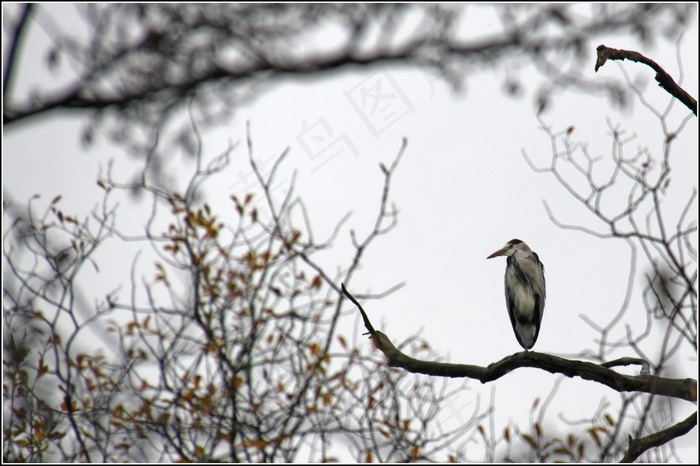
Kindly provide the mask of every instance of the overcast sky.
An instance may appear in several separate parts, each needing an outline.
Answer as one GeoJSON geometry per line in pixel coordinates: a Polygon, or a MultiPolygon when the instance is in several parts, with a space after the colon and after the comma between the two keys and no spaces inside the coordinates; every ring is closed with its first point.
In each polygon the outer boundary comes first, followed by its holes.
{"type": "MultiPolygon", "coordinates": [[[[231,120],[205,131],[205,152],[214,157],[234,142],[232,166],[207,189],[207,201],[224,209],[231,193],[245,192],[253,183],[244,143],[246,121],[250,124],[256,159],[269,162],[287,148],[291,149],[280,182],[297,173],[296,192],[305,200],[317,238],[325,238],[346,212],[353,212],[348,225],[361,236],[371,228],[381,195],[382,177],[378,163],[391,164],[405,137],[409,143],[393,180],[391,199],[400,212],[396,229],[373,243],[350,290],[380,292],[402,281],[406,286],[384,299],[365,304],[373,323],[397,343],[419,331],[437,353],[452,362],[486,365],[521,350],[510,327],[503,294],[504,258],[485,260],[488,255],[515,237],[528,243],[546,266],[547,302],[535,351],[567,356],[595,346],[596,333],[579,318],[580,313],[599,323],[607,323],[625,300],[631,251],[621,240],[601,240],[579,232],[560,229],[549,220],[542,201],[546,200],[561,221],[596,228],[594,219],[577,205],[551,175],[533,173],[522,156],[523,149],[540,166],[549,166],[552,145],[536,120],[532,94],[510,99],[503,93],[503,79],[488,71],[471,76],[462,92],[456,92],[434,76],[420,70],[387,68],[354,71],[301,81],[287,80],[262,90],[259,98],[236,112],[231,120]]],[[[88,213],[101,194],[95,183],[98,172],[114,159],[115,173],[130,173],[128,157],[100,133],[94,146],[85,149],[79,142],[86,121],[79,115],[56,114],[5,133],[3,140],[3,191],[21,204],[38,192],[46,202],[62,193],[64,210],[88,213]]],[[[612,146],[607,120],[640,137],[629,149],[648,145],[653,155],[661,152],[660,122],[636,101],[625,111],[614,108],[606,97],[574,92],[559,93],[542,119],[559,131],[573,125],[572,139],[587,142],[591,154],[608,158],[612,146]]],[[[471,390],[452,408],[449,422],[459,422],[472,408],[477,391],[486,401],[494,384],[499,431],[507,421],[526,422],[532,400],[546,395],[559,377],[536,370],[520,370],[489,386],[470,383],[471,390]]],[[[697,121],[689,123],[674,147],[672,183],[667,204],[681,209],[698,180],[697,121]]],[[[565,379],[550,414],[565,412],[568,419],[589,418],[603,396],[615,403],[619,394],[589,382],[565,379]]],[[[656,61],[675,77],[680,73],[673,42],[646,48],[629,37],[612,37],[601,42],[611,47],[638,50],[656,61]]],[[[696,23],[683,39],[680,51],[684,71],[682,84],[695,98],[698,94],[698,40],[696,23]]],[[[653,71],[628,61],[623,68],[645,88],[644,97],[663,110],[671,98],[653,81],[653,71]]],[[[324,253],[321,260],[331,268],[348,263],[350,241],[347,227],[337,240],[338,248],[324,253]]],[[[638,269],[631,312],[623,319],[639,331],[645,324],[640,296],[643,268],[638,269]]],[[[698,378],[694,354],[683,354],[683,372],[666,376],[698,378]]],[[[607,63],[598,73],[601,79],[623,79],[618,63],[607,63]]],[[[44,74],[42,62],[26,60],[22,74],[44,74]]],[[[676,102],[670,121],[672,127],[684,118],[688,111],[676,102]]],[[[521,71],[521,81],[539,83],[540,76],[527,69],[521,71]]],[[[595,51],[589,50],[589,73],[594,78],[595,51]]],[[[683,461],[697,461],[697,453],[684,452],[683,461]]],[[[644,350],[655,355],[654,343],[646,340],[644,350]]],[[[357,322],[347,321],[344,331],[348,334],[357,322]]],[[[114,282],[95,288],[106,293],[114,282]]],[[[128,275],[122,275],[127,293],[128,275]]]]}

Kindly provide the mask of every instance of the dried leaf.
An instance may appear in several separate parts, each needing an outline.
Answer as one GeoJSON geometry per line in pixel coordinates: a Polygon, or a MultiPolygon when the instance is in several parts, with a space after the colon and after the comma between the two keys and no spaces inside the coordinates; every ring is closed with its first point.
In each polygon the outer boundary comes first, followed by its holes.
{"type": "Polygon", "coordinates": [[[340,343],[340,345],[344,348],[342,349],[346,349],[348,348],[346,339],[341,335],[338,335],[338,339],[340,343]]]}
{"type": "Polygon", "coordinates": [[[240,377],[235,377],[233,383],[234,390],[240,387],[243,383],[243,379],[240,377]]]}
{"type": "Polygon", "coordinates": [[[615,421],[607,412],[604,417],[605,417],[606,422],[611,426],[613,426],[615,425],[615,421]]]}
{"type": "Polygon", "coordinates": [[[251,447],[261,449],[265,448],[265,447],[270,443],[266,441],[261,439],[244,439],[242,444],[246,447],[251,447]]]}
{"type": "Polygon", "coordinates": [[[311,342],[310,349],[312,355],[316,355],[317,354],[319,350],[319,346],[316,342],[312,343],[311,342]]]}
{"type": "Polygon", "coordinates": [[[541,438],[542,436],[542,429],[539,423],[535,423],[534,426],[535,431],[538,438],[541,438]]]}
{"type": "Polygon", "coordinates": [[[601,442],[597,432],[595,428],[591,428],[587,429],[588,432],[591,436],[598,447],[602,446],[601,445],[601,442]]]}
{"type": "Polygon", "coordinates": [[[521,434],[522,439],[526,441],[532,448],[537,448],[538,444],[537,442],[531,435],[527,434],[521,434]]]}
{"type": "Polygon", "coordinates": [[[44,435],[42,431],[41,426],[38,422],[36,425],[35,423],[34,434],[34,439],[35,439],[37,443],[42,443],[44,439],[44,435]]]}
{"type": "Polygon", "coordinates": [[[420,448],[418,445],[414,445],[411,450],[411,456],[413,459],[417,459],[420,455],[420,448]]]}

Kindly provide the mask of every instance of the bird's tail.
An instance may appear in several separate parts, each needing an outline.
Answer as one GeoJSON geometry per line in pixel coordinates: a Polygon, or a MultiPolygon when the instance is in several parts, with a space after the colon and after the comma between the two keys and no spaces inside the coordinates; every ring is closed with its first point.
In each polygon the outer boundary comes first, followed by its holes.
{"type": "Polygon", "coordinates": [[[518,340],[521,345],[526,349],[531,349],[534,345],[536,340],[537,334],[537,329],[535,324],[529,323],[524,323],[516,321],[515,332],[518,340]]]}

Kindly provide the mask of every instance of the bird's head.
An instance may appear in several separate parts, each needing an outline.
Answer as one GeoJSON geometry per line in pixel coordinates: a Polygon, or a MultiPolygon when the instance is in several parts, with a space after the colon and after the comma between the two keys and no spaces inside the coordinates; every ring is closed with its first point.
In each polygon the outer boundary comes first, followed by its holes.
{"type": "Polygon", "coordinates": [[[526,252],[531,252],[531,250],[527,244],[522,241],[518,239],[512,239],[505,244],[505,246],[491,254],[486,258],[488,259],[500,256],[513,256],[514,252],[519,250],[526,252]]]}

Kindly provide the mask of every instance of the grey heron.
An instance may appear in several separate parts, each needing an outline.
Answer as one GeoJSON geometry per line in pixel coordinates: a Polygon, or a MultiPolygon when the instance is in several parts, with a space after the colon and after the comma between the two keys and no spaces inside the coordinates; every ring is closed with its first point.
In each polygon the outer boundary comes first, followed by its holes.
{"type": "Polygon", "coordinates": [[[532,251],[528,245],[519,239],[514,239],[507,242],[505,246],[487,257],[488,259],[500,256],[507,256],[507,262],[505,274],[505,294],[507,307],[511,323],[516,337],[520,345],[526,350],[531,349],[537,340],[542,319],[546,295],[544,267],[536,253],[532,251]]]}

